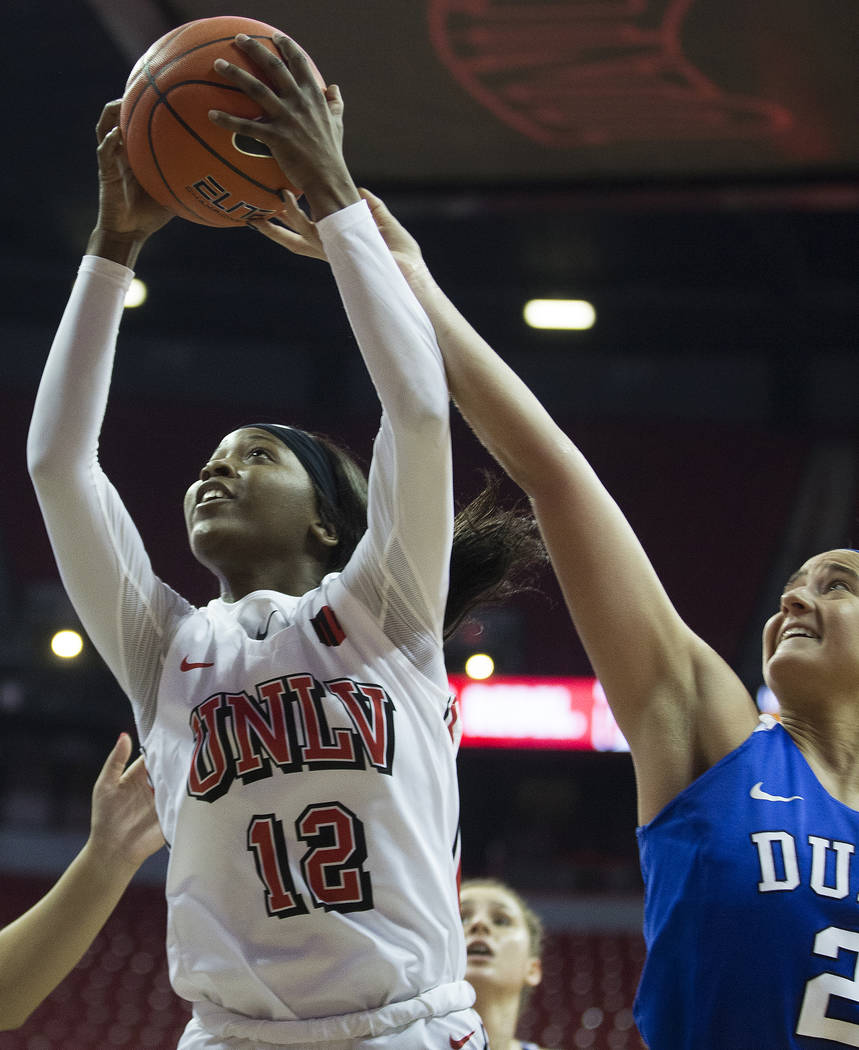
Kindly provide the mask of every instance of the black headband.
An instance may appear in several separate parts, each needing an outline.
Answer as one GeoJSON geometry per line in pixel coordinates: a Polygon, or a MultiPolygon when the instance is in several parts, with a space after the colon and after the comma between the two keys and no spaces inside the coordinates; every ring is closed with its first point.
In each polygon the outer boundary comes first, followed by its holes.
{"type": "Polygon", "coordinates": [[[242,425],[241,429],[255,428],[265,430],[283,442],[294,454],[306,471],[314,485],[334,507],[338,506],[337,487],[331,463],[322,445],[311,435],[303,430],[279,424],[255,423],[242,425]]]}

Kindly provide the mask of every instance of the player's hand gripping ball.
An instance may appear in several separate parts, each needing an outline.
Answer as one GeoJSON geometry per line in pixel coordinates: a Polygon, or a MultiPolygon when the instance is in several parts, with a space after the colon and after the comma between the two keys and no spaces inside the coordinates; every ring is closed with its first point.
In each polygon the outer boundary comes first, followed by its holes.
{"type": "MultiPolygon", "coordinates": [[[[220,78],[212,66],[218,57],[265,79],[233,41],[240,32],[259,40],[277,56],[281,56],[272,38],[279,31],[261,21],[237,16],[222,16],[194,20],[165,34],[138,60],[127,81],[120,112],[120,124],[128,159],[136,178],[151,197],[183,218],[208,226],[231,227],[266,218],[282,208],[281,189],[300,194],[301,190],[290,183],[263,142],[219,128],[208,119],[210,108],[250,119],[262,119],[262,110],[239,89],[220,78]]],[[[311,61],[311,67],[324,91],[325,83],[311,61]]]]}

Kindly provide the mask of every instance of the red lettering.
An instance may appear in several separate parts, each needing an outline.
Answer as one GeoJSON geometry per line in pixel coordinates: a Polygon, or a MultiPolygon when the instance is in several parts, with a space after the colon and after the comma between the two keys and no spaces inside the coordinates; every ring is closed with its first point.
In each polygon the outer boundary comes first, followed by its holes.
{"type": "Polygon", "coordinates": [[[304,760],[309,763],[320,762],[350,765],[356,765],[356,760],[353,736],[350,730],[342,728],[331,730],[321,703],[323,692],[318,683],[309,675],[294,675],[285,680],[299,702],[305,733],[305,744],[302,750],[304,760]]]}

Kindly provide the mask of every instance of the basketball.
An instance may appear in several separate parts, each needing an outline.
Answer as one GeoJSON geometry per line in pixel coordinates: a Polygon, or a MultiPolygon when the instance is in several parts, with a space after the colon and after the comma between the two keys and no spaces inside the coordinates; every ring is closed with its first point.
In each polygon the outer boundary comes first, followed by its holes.
{"type": "MultiPolygon", "coordinates": [[[[151,46],[131,70],[122,99],[120,125],[129,162],[140,185],[158,202],[189,221],[216,227],[234,227],[265,218],[281,208],[280,190],[301,191],[290,183],[264,144],[247,136],[234,134],[213,124],[207,115],[212,108],[245,118],[260,119],[264,114],[245,94],[219,77],[212,64],[220,57],[264,79],[235,44],[234,37],[241,32],[259,40],[271,51],[279,55],[272,36],[279,31],[258,20],[231,15],[194,20],[168,32],[151,46]]],[[[310,62],[321,88],[326,84],[310,62]]]]}

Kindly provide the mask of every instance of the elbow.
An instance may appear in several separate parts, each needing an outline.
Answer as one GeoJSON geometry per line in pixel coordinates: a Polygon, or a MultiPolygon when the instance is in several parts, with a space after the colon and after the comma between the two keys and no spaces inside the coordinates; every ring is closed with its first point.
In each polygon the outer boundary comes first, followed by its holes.
{"type": "Polygon", "coordinates": [[[50,465],[50,457],[46,455],[45,450],[38,440],[32,428],[29,433],[26,448],[26,459],[28,472],[34,484],[45,475],[50,465]]]}
{"type": "Polygon", "coordinates": [[[421,401],[416,400],[413,405],[412,426],[417,430],[428,433],[449,429],[450,413],[449,401],[439,398],[434,400],[425,399],[421,401]]]}
{"type": "Polygon", "coordinates": [[[48,484],[62,473],[58,457],[44,440],[42,435],[37,434],[31,429],[28,438],[26,450],[26,459],[28,472],[32,482],[37,490],[48,484]]]}
{"type": "Polygon", "coordinates": [[[450,444],[450,421],[449,412],[446,406],[444,411],[435,411],[428,407],[425,411],[418,410],[409,415],[408,419],[401,421],[402,428],[410,434],[412,440],[417,441],[424,450],[447,448],[450,444]]]}
{"type": "Polygon", "coordinates": [[[405,389],[400,402],[405,421],[411,429],[425,433],[448,428],[450,417],[450,399],[446,383],[420,384],[412,383],[405,389]]]}

